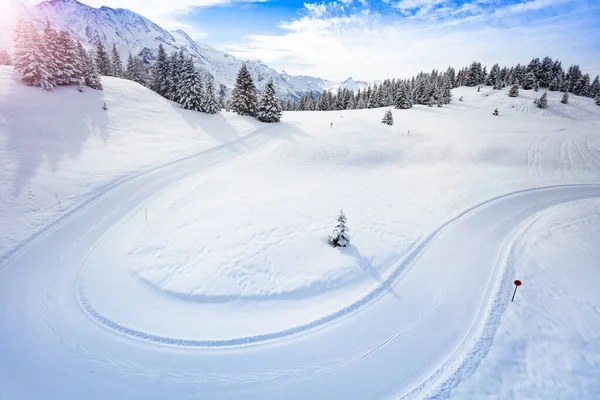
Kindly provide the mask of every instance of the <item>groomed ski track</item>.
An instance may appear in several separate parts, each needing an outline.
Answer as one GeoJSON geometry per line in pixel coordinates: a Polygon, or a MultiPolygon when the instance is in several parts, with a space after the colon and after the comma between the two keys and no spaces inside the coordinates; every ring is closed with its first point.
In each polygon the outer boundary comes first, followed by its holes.
{"type": "Polygon", "coordinates": [[[200,339],[162,336],[125,327],[96,312],[80,289],[81,267],[117,224],[142,211],[156,193],[167,190],[170,184],[266,144],[273,137],[268,127],[230,144],[125,179],[111,185],[0,260],[0,391],[8,399],[119,399],[123,398],[268,399],[357,399],[445,397],[461,378],[468,375],[486,354],[503,311],[509,301],[514,245],[528,224],[547,209],[561,203],[600,196],[600,185],[572,185],[543,187],[506,194],[477,205],[452,218],[422,240],[390,270],[379,286],[333,314],[318,316],[312,322],[254,336],[200,339]]]}

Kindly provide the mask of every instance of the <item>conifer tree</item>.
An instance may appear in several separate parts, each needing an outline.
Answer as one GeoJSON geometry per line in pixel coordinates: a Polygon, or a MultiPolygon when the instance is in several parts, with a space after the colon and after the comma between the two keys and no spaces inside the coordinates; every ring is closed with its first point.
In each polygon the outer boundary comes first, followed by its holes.
{"type": "Polygon", "coordinates": [[[98,71],[100,75],[107,76],[112,76],[112,71],[111,62],[108,53],[107,53],[103,44],[99,39],[96,45],[96,53],[95,60],[98,71]]]}
{"type": "Polygon", "coordinates": [[[564,92],[561,102],[563,104],[568,104],[569,96],[568,92],[564,92]]]}
{"type": "Polygon", "coordinates": [[[59,34],[54,30],[49,22],[47,22],[44,27],[40,38],[41,42],[41,46],[39,49],[41,52],[40,56],[41,56],[46,69],[50,74],[55,85],[62,85],[62,76],[61,65],[64,55],[61,54],[61,48],[59,42],[59,34]]]}
{"type": "Polygon", "coordinates": [[[530,72],[526,74],[523,82],[522,87],[525,90],[529,90],[534,89],[537,83],[534,75],[533,72],[530,72]]]}
{"type": "Polygon", "coordinates": [[[206,80],[206,86],[205,84],[203,107],[205,113],[212,114],[217,114],[220,110],[220,106],[216,99],[214,91],[214,84],[212,76],[209,75],[206,80]]]}
{"type": "Polygon", "coordinates": [[[152,80],[151,89],[163,97],[167,97],[168,90],[169,86],[169,61],[163,45],[159,43],[157,55],[157,59],[152,69],[152,80]]]}
{"type": "Polygon", "coordinates": [[[519,89],[517,84],[513,85],[509,91],[508,97],[518,97],[519,93],[519,89]]]}
{"type": "Polygon", "coordinates": [[[544,92],[544,93],[538,101],[537,103],[537,107],[541,109],[546,109],[547,107],[547,92],[544,92]]]}
{"type": "Polygon", "coordinates": [[[402,85],[399,91],[398,90],[398,95],[395,103],[395,107],[398,109],[408,109],[412,108],[412,103],[411,98],[408,87],[406,85],[402,85]]]}
{"type": "Polygon", "coordinates": [[[329,243],[334,247],[346,247],[349,242],[348,228],[346,224],[347,220],[346,216],[343,211],[341,208],[337,220],[338,222],[334,228],[332,233],[329,237],[329,243]]]}
{"type": "Polygon", "coordinates": [[[22,18],[17,24],[15,31],[15,55],[14,66],[15,70],[21,74],[21,79],[29,86],[39,87],[45,90],[51,90],[55,85],[52,79],[51,71],[47,70],[42,49],[43,44],[40,36],[34,24],[22,18]]]}
{"type": "Polygon", "coordinates": [[[58,43],[58,60],[57,64],[58,68],[56,72],[56,81],[57,85],[66,86],[78,86],[82,84],[82,72],[80,69],[80,64],[79,55],[76,44],[66,31],[61,31],[58,35],[57,39],[58,43]]]}
{"type": "Polygon", "coordinates": [[[245,62],[238,73],[235,86],[232,92],[230,109],[240,115],[256,116],[257,112],[257,108],[256,89],[252,77],[248,71],[245,62]]]}
{"type": "Polygon", "coordinates": [[[598,94],[595,99],[596,101],[596,105],[600,106],[600,94],[598,94]]]}
{"type": "Polygon", "coordinates": [[[381,122],[384,124],[391,125],[393,125],[394,124],[393,115],[391,110],[387,110],[385,113],[383,118],[381,122]]]}
{"type": "Polygon", "coordinates": [[[204,95],[202,81],[200,76],[194,65],[193,58],[188,58],[185,63],[181,76],[181,81],[180,90],[178,97],[183,108],[196,111],[204,111],[203,97],[204,95]]]}
{"type": "Polygon", "coordinates": [[[180,59],[177,52],[173,52],[169,58],[168,67],[169,65],[168,79],[168,83],[167,98],[173,101],[178,102],[178,85],[180,78],[182,67],[180,64],[180,59]]]}
{"type": "Polygon", "coordinates": [[[494,112],[493,113],[494,116],[498,116],[499,115],[499,111],[498,108],[495,108],[494,112]]]}
{"type": "Polygon", "coordinates": [[[599,94],[600,94],[600,76],[597,75],[594,80],[590,87],[590,95],[593,99],[594,98],[599,94]]]}
{"type": "Polygon", "coordinates": [[[279,100],[277,98],[275,92],[275,88],[273,82],[269,81],[262,92],[258,106],[258,119],[262,122],[269,122],[267,123],[279,122],[281,118],[282,112],[279,100]]]}
{"type": "Polygon", "coordinates": [[[116,45],[113,41],[112,53],[111,68],[112,71],[111,76],[121,78],[124,76],[123,65],[118,51],[117,50],[116,45]]]}
{"type": "Polygon", "coordinates": [[[83,76],[83,84],[93,89],[98,90],[102,90],[101,78],[96,67],[93,54],[90,50],[89,54],[78,41],[77,47],[81,64],[83,76]]]}
{"type": "Polygon", "coordinates": [[[10,55],[7,50],[3,49],[0,49],[0,65],[12,65],[12,61],[10,55]]]}
{"type": "Polygon", "coordinates": [[[137,57],[133,57],[131,53],[129,53],[127,64],[124,74],[124,78],[138,83],[145,86],[147,82],[146,81],[144,68],[141,60],[137,57]]]}

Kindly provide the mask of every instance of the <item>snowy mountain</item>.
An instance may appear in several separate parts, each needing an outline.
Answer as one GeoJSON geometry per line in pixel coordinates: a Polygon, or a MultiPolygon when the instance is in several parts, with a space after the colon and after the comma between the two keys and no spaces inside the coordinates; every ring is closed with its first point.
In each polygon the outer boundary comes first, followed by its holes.
{"type": "Polygon", "coordinates": [[[370,82],[362,81],[357,81],[350,77],[349,78],[339,83],[337,83],[331,86],[326,88],[326,90],[335,92],[339,89],[349,89],[355,91],[364,87],[370,86],[371,84],[370,82]]]}
{"type": "MultiPolygon", "coordinates": [[[[182,30],[168,31],[146,18],[130,10],[119,8],[115,9],[107,7],[94,8],[73,0],[49,0],[34,6],[42,20],[47,20],[57,27],[68,31],[81,42],[89,46],[100,40],[110,47],[114,42],[123,60],[130,52],[135,55],[139,55],[148,63],[153,63],[158,45],[162,43],[168,53],[178,50],[182,48],[196,60],[197,66],[213,76],[218,84],[223,84],[229,88],[233,87],[237,73],[244,61],[226,53],[195,41],[182,30]]],[[[249,71],[260,91],[269,80],[273,80],[279,96],[285,99],[294,99],[311,91],[320,92],[326,88],[360,84],[365,82],[356,82],[350,79],[339,84],[323,79],[306,76],[291,76],[284,72],[278,72],[259,60],[247,61],[249,71]]]]}

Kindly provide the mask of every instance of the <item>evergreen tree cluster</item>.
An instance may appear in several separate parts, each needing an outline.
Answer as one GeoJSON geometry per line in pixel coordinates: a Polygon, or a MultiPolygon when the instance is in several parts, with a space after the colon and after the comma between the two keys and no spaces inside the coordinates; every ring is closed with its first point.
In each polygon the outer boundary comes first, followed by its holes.
{"type": "Polygon", "coordinates": [[[214,84],[212,76],[203,76],[196,68],[192,57],[186,55],[183,49],[168,56],[161,43],[158,48],[157,59],[150,72],[150,77],[145,76],[143,62],[137,58],[133,58],[130,54],[125,72],[125,77],[137,81],[142,80],[155,92],[164,97],[180,104],[185,109],[214,114],[220,112],[220,106],[216,99],[214,84]]]}
{"type": "Polygon", "coordinates": [[[283,108],[281,102],[276,95],[274,83],[270,80],[257,100],[257,91],[252,78],[247,68],[246,64],[243,64],[236,79],[236,83],[232,93],[231,100],[228,106],[232,111],[240,115],[257,117],[262,122],[272,123],[280,121],[283,108]]]}
{"type": "Polygon", "coordinates": [[[34,22],[22,19],[17,24],[15,35],[15,53],[13,62],[15,70],[21,74],[21,79],[29,86],[40,87],[48,91],[57,86],[80,86],[85,85],[98,90],[102,89],[101,80],[92,55],[86,52],[81,43],[72,39],[66,31],[56,32],[49,23],[41,30],[34,22]]]}
{"type": "Polygon", "coordinates": [[[502,67],[495,63],[489,71],[478,61],[457,71],[450,66],[443,74],[436,69],[429,73],[421,72],[416,76],[409,79],[387,79],[381,83],[354,91],[346,88],[340,89],[335,94],[325,90],[321,94],[312,92],[295,102],[287,101],[284,108],[288,111],[301,111],[308,110],[321,111],[370,108],[393,106],[399,109],[409,109],[414,104],[419,104],[440,107],[451,102],[451,89],[461,86],[479,87],[483,85],[492,87],[498,91],[510,86],[509,97],[519,96],[519,88],[527,90],[537,90],[543,88],[549,91],[558,91],[595,98],[600,95],[600,77],[596,76],[592,81],[589,74],[583,74],[578,65],[572,65],[565,71],[560,61],[545,56],[542,60],[535,58],[527,65],[518,64],[512,67],[502,67]]]}

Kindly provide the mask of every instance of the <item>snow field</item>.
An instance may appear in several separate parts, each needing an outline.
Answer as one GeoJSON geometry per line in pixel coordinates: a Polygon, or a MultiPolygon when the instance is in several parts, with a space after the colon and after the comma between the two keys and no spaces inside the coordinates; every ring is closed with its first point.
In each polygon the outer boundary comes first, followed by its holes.
{"type": "Polygon", "coordinates": [[[573,95],[569,105],[554,104],[561,95],[550,93],[547,111],[527,106],[538,93],[523,91],[517,100],[490,89],[456,88],[454,95],[465,99],[440,109],[418,106],[406,111],[394,110],[394,127],[380,124],[384,110],[285,113],[282,124],[264,125],[226,113],[214,117],[187,112],[135,84],[106,78],[104,93],[34,93],[11,80],[9,69],[0,70],[0,90],[16,94],[0,107],[0,185],[2,192],[0,248],[14,249],[15,243],[26,243],[0,260],[0,350],[0,395],[10,398],[44,398],[49,392],[59,398],[263,398],[498,398],[548,398],[557,393],[566,398],[592,398],[597,392],[598,295],[594,289],[600,168],[599,106],[573,95]],[[347,212],[352,246],[334,250],[325,243],[340,206],[347,212]],[[514,304],[506,304],[515,276],[525,281],[514,304]],[[68,216],[34,240],[22,241],[63,214],[68,216]],[[51,203],[55,186],[66,194],[62,210],[51,203]],[[37,107],[39,120],[22,111],[25,101],[37,107]],[[70,105],[77,122],[65,122],[62,105],[70,105]],[[575,278],[564,286],[566,263],[575,278]],[[194,153],[199,153],[160,168],[151,168],[194,153]],[[550,368],[566,359],[570,362],[562,369],[550,368]],[[108,113],[95,106],[107,100],[108,113]],[[491,116],[497,106],[501,116],[491,116]]]}

